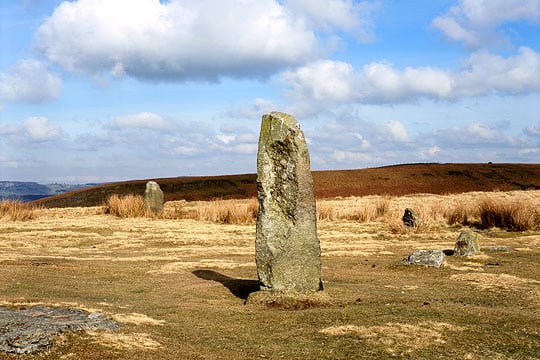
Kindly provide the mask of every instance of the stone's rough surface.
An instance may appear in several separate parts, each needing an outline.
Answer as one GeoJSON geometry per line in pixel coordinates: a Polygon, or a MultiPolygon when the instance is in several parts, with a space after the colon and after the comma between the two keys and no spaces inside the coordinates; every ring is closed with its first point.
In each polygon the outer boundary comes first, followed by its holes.
{"type": "Polygon", "coordinates": [[[475,255],[480,253],[480,244],[477,233],[470,231],[462,231],[459,236],[455,244],[454,252],[454,256],[468,256],[475,255]]]}
{"type": "Polygon", "coordinates": [[[97,313],[90,313],[82,310],[74,309],[54,308],[43,306],[35,306],[35,307],[18,310],[11,310],[4,307],[0,307],[0,350],[11,353],[24,354],[44,350],[50,347],[54,342],[54,338],[61,333],[67,331],[92,330],[104,329],[105,330],[114,330],[120,328],[120,323],[106,318],[103,314],[97,313]]]}
{"type": "Polygon", "coordinates": [[[316,209],[308,150],[304,135],[297,121],[291,115],[275,112],[263,116],[258,148],[257,167],[257,180],[259,209],[256,230],[256,261],[261,290],[307,292],[322,290],[320,248],[316,225],[316,209]]]}
{"type": "Polygon", "coordinates": [[[403,215],[402,220],[405,226],[417,228],[419,224],[419,220],[420,221],[418,216],[413,209],[407,208],[406,208],[403,215]]]}
{"type": "Polygon", "coordinates": [[[445,257],[445,253],[441,250],[416,250],[410,255],[401,261],[401,265],[416,265],[431,266],[439,268],[443,264],[445,257]]]}
{"type": "Polygon", "coordinates": [[[164,193],[160,188],[159,184],[153,181],[149,181],[146,185],[145,196],[145,208],[151,211],[155,214],[159,214],[163,211],[164,205],[164,193]]]}

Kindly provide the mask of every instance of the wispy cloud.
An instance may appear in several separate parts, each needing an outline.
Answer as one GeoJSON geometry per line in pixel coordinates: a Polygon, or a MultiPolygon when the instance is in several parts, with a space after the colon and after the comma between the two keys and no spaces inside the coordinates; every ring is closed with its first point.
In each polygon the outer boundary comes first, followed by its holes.
{"type": "Polygon", "coordinates": [[[0,102],[10,101],[11,102],[42,102],[54,100],[59,96],[62,86],[62,79],[59,75],[51,71],[45,63],[34,59],[24,59],[19,61],[12,67],[2,74],[0,71],[0,102]]]}
{"type": "Polygon", "coordinates": [[[54,140],[58,139],[61,135],[62,131],[60,126],[50,123],[49,119],[45,117],[31,117],[26,119],[23,123],[23,127],[26,133],[31,140],[39,142],[54,140]]]}
{"type": "Polygon", "coordinates": [[[375,38],[372,19],[372,15],[380,6],[379,1],[365,1],[337,0],[286,0],[285,6],[312,22],[314,28],[331,29],[338,29],[353,34],[360,42],[371,42],[375,38]]]}
{"type": "Polygon", "coordinates": [[[141,113],[122,116],[117,117],[110,123],[109,127],[116,129],[137,128],[141,129],[166,130],[172,126],[164,119],[160,116],[151,112],[141,112],[141,113]]]}
{"type": "Polygon", "coordinates": [[[536,0],[492,0],[488,1],[468,0],[460,0],[457,5],[451,7],[446,14],[437,17],[433,20],[432,25],[443,32],[448,38],[454,41],[463,42],[468,48],[475,49],[497,45],[501,45],[509,42],[507,36],[499,29],[499,25],[510,22],[525,21],[536,23],[540,22],[540,2],[536,0]]]}

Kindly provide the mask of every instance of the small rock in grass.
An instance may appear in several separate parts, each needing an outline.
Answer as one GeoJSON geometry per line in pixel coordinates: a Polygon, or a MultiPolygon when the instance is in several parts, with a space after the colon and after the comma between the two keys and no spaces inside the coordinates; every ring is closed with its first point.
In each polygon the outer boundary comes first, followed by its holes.
{"type": "Polygon", "coordinates": [[[441,250],[415,250],[412,254],[400,261],[400,265],[417,265],[430,266],[438,268],[442,266],[445,258],[445,253],[441,250]]]}
{"type": "Polygon", "coordinates": [[[475,255],[480,253],[480,242],[477,233],[470,231],[462,231],[459,236],[455,244],[454,252],[454,256],[468,256],[475,255]]]}

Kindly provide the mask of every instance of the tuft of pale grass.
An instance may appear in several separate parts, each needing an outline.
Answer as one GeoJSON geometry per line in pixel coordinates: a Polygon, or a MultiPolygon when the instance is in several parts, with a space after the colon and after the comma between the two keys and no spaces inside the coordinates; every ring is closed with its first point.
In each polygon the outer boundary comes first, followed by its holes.
{"type": "MultiPolygon", "coordinates": [[[[425,233],[449,225],[475,226],[483,228],[496,227],[512,231],[540,230],[540,191],[492,192],[491,193],[479,192],[443,195],[419,194],[398,197],[374,196],[326,199],[318,199],[317,204],[317,220],[330,222],[349,221],[365,223],[378,221],[386,224],[393,234],[425,233]],[[402,219],[405,208],[411,208],[418,214],[420,221],[417,228],[409,228],[403,224],[402,219]]],[[[199,201],[190,202],[184,201],[167,203],[163,213],[156,215],[145,210],[143,197],[135,195],[124,196],[112,195],[103,207],[105,213],[123,217],[148,217],[164,219],[190,219],[200,221],[208,221],[221,224],[254,224],[257,218],[258,204],[256,198],[246,199],[199,201]]]]}
{"type": "Polygon", "coordinates": [[[515,191],[513,192],[494,192],[490,193],[478,192],[442,195],[424,194],[409,195],[398,197],[388,197],[374,196],[328,199],[318,200],[317,205],[318,220],[327,221],[341,221],[345,220],[361,222],[381,221],[389,227],[390,231],[396,234],[422,233],[449,225],[473,226],[482,228],[497,227],[511,231],[540,230],[540,191],[515,191]],[[421,222],[417,228],[408,228],[403,224],[402,219],[405,208],[412,208],[418,215],[421,222]]]}
{"type": "Polygon", "coordinates": [[[121,196],[114,194],[109,197],[104,205],[104,213],[114,215],[120,217],[126,218],[131,217],[142,217],[146,216],[146,212],[144,204],[144,198],[139,195],[131,195],[121,196]]]}
{"type": "Polygon", "coordinates": [[[454,206],[447,208],[444,212],[444,216],[446,219],[448,225],[452,225],[459,224],[466,226],[472,224],[478,216],[479,209],[477,204],[468,202],[461,200],[457,200],[454,206]]]}
{"type": "Polygon", "coordinates": [[[216,200],[205,202],[198,202],[194,214],[192,213],[193,218],[200,221],[209,221],[224,224],[250,224],[255,223],[258,211],[258,203],[256,199],[249,199],[247,200],[216,200]]]}
{"type": "Polygon", "coordinates": [[[482,228],[488,228],[495,227],[511,231],[523,231],[540,229],[540,209],[530,202],[526,202],[514,200],[502,199],[495,199],[487,197],[479,203],[479,210],[480,224],[482,228]]]}
{"type": "Polygon", "coordinates": [[[317,202],[317,219],[321,221],[335,221],[344,220],[362,222],[369,222],[374,221],[386,215],[390,207],[391,197],[372,196],[374,197],[326,200],[321,200],[317,202]]]}
{"type": "Polygon", "coordinates": [[[34,219],[36,215],[34,208],[20,201],[14,200],[2,200],[0,203],[0,218],[7,218],[13,221],[24,221],[34,219]]]}

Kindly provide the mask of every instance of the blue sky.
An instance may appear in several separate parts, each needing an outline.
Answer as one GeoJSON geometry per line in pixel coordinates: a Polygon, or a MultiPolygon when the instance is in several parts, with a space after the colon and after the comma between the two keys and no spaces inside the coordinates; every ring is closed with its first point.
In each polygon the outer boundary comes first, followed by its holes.
{"type": "Polygon", "coordinates": [[[196,175],[212,175],[256,172],[256,155],[261,116],[271,111],[285,111],[297,117],[308,141],[312,170],[347,169],[419,162],[501,162],[540,163],[540,0],[408,0],[353,1],[349,0],[91,0],[65,1],[33,0],[0,0],[0,180],[81,183],[196,175]]]}

